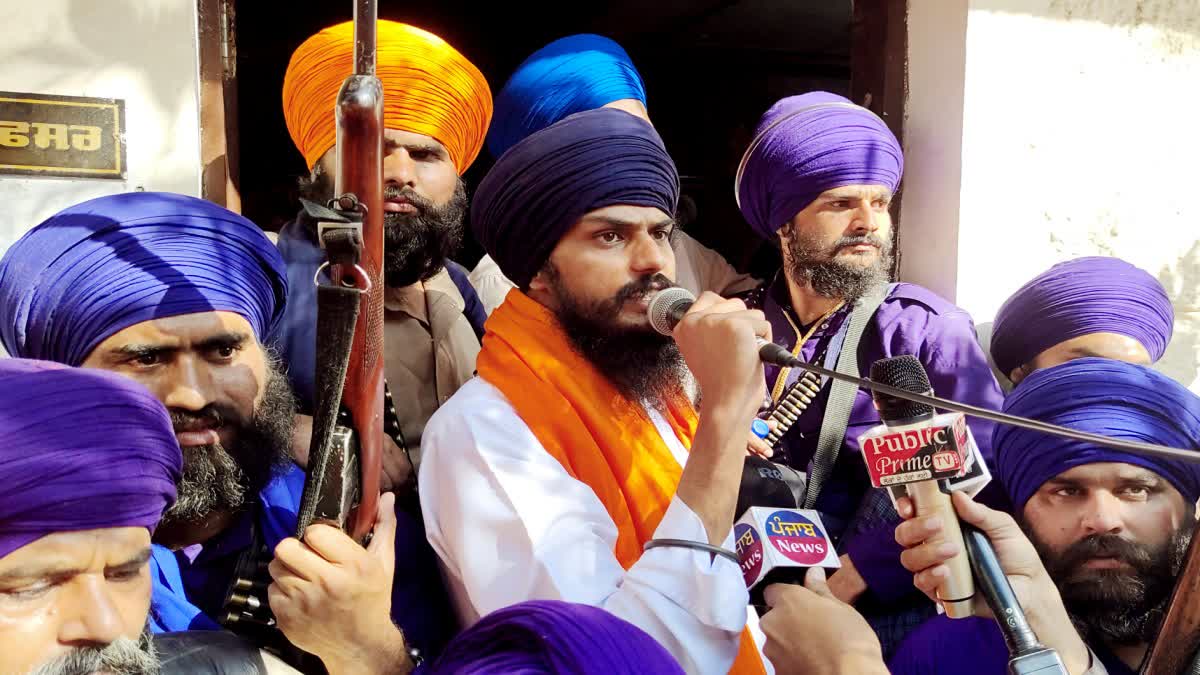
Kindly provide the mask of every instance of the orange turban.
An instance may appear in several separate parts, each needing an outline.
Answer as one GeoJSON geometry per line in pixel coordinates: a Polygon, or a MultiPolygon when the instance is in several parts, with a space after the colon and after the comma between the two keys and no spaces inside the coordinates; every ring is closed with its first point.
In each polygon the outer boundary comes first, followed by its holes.
{"type": "MultiPolygon", "coordinates": [[[[445,146],[460,175],[470,166],[482,147],[492,113],[492,99],[489,85],[480,71],[454,48],[436,35],[403,23],[379,19],[377,31],[377,75],[383,84],[385,127],[430,136],[445,146]]],[[[283,83],[283,106],[288,132],[310,168],[336,143],[335,103],[343,81],[353,72],[353,21],[326,28],[304,42],[292,55],[283,83]]]]}

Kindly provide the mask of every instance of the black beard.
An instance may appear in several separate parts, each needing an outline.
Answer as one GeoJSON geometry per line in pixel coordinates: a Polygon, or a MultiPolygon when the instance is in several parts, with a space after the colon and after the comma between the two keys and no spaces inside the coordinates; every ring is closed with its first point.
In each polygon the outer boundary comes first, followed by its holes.
{"type": "Polygon", "coordinates": [[[841,299],[847,303],[852,303],[877,286],[887,283],[892,265],[892,246],[890,241],[873,234],[858,236],[844,236],[827,248],[822,248],[818,242],[800,233],[790,222],[781,232],[789,263],[786,270],[788,277],[798,284],[808,283],[816,293],[824,297],[841,299]],[[841,248],[857,244],[872,244],[878,248],[879,254],[875,262],[865,267],[851,261],[834,258],[841,248]]]}
{"type": "MultiPolygon", "coordinates": [[[[385,238],[384,274],[387,287],[402,288],[431,278],[443,269],[446,261],[459,252],[463,238],[463,221],[468,202],[464,183],[460,178],[448,203],[439,207],[416,194],[412,189],[389,185],[384,185],[383,200],[403,197],[418,210],[415,214],[384,212],[385,238]]],[[[317,164],[311,177],[300,179],[300,197],[324,205],[334,196],[334,180],[317,164]]]]}
{"type": "Polygon", "coordinates": [[[35,669],[30,675],[91,675],[98,672],[109,673],[113,675],[154,675],[160,672],[160,662],[153,645],[151,634],[147,627],[137,641],[126,638],[120,638],[102,647],[79,647],[35,669]]]}
{"type": "Polygon", "coordinates": [[[1115,535],[1093,535],[1076,542],[1060,553],[1054,552],[1027,527],[1027,532],[1057,587],[1070,617],[1085,641],[1114,645],[1134,645],[1150,642],[1157,633],[1177,578],[1184,562],[1195,524],[1189,517],[1157,551],[1115,535]],[[1112,569],[1080,570],[1087,560],[1096,557],[1112,557],[1127,563],[1134,571],[1112,569]]]}
{"type": "Polygon", "coordinates": [[[234,442],[227,448],[220,443],[183,448],[183,475],[178,487],[178,500],[162,517],[162,529],[169,529],[172,525],[201,523],[212,513],[237,511],[251,501],[290,460],[291,440],[297,404],[289,383],[277,365],[269,364],[265,391],[262,399],[249,421],[228,406],[212,404],[199,411],[170,410],[171,418],[176,427],[201,421],[215,427],[225,425],[232,427],[236,433],[234,442]]]}
{"type": "Polygon", "coordinates": [[[596,302],[586,302],[575,297],[561,284],[560,275],[553,265],[548,264],[544,269],[546,278],[558,302],[557,316],[573,348],[605,375],[623,397],[630,402],[642,402],[664,411],[668,401],[684,397],[683,376],[685,369],[683,359],[673,339],[658,333],[649,327],[639,328],[618,327],[615,322],[625,302],[674,285],[662,274],[644,277],[623,287],[611,298],[596,302]]]}
{"type": "Polygon", "coordinates": [[[444,206],[435,206],[408,188],[385,187],[384,200],[403,196],[419,211],[415,214],[385,213],[385,282],[391,288],[401,288],[431,278],[443,269],[447,260],[459,252],[463,236],[463,220],[467,205],[467,198],[464,183],[459,179],[452,197],[444,206]]]}

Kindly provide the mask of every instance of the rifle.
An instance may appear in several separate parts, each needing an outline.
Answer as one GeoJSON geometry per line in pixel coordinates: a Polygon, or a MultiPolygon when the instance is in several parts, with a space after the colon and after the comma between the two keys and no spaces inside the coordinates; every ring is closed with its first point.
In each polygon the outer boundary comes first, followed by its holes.
{"type": "Polygon", "coordinates": [[[318,286],[316,400],[306,482],[297,523],[298,538],[313,521],[325,521],[337,525],[360,543],[365,543],[373,526],[379,493],[383,435],[384,382],[383,361],[383,273],[384,235],[382,190],[383,130],[383,86],[375,74],[377,0],[354,0],[354,72],[343,83],[336,103],[337,135],[335,195],[318,224],[318,237],[329,258],[313,280],[318,286]],[[327,267],[331,284],[322,284],[319,277],[327,267]]]}
{"type": "Polygon", "coordinates": [[[1193,535],[1184,565],[1180,573],[1156,638],[1150,648],[1140,670],[1141,675],[1200,675],[1200,583],[1200,536],[1193,535]]]}

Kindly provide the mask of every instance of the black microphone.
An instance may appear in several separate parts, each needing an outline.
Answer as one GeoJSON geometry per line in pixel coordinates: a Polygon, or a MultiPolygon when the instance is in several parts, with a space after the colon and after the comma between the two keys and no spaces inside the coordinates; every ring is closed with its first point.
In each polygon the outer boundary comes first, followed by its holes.
{"type": "MultiPolygon", "coordinates": [[[[660,334],[671,336],[675,327],[695,301],[695,297],[689,290],[679,287],[670,287],[658,292],[651,301],[647,310],[651,326],[660,334]]],[[[757,336],[758,352],[762,362],[783,366],[794,366],[800,361],[786,349],[757,336]]]]}
{"type": "Polygon", "coordinates": [[[734,526],[735,546],[752,605],[762,613],[768,611],[763,598],[765,587],[777,583],[802,585],[808,567],[819,566],[834,570],[840,566],[835,548],[816,511],[797,509],[798,495],[802,495],[805,488],[805,476],[793,468],[749,454],[745,460],[737,503],[738,519],[734,526]]]}

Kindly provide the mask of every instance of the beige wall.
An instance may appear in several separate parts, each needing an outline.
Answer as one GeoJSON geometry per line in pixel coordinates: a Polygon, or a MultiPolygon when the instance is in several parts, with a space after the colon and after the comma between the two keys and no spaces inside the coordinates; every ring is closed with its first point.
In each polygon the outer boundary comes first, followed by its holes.
{"type": "Polygon", "coordinates": [[[137,189],[174,191],[198,196],[200,192],[196,2],[189,0],[0,0],[0,90],[125,99],[128,178],[124,180],[0,177],[0,252],[33,225],[64,207],[97,196],[137,189]]]}
{"type": "Polygon", "coordinates": [[[985,340],[997,308],[1017,287],[1055,262],[1083,255],[1117,255],[1151,272],[1166,286],[1176,310],[1175,338],[1158,368],[1200,393],[1200,135],[1197,131],[1200,86],[1200,1],[1177,0],[910,0],[909,59],[910,98],[906,120],[907,170],[901,232],[902,278],[935,288],[973,314],[985,340]]]}

